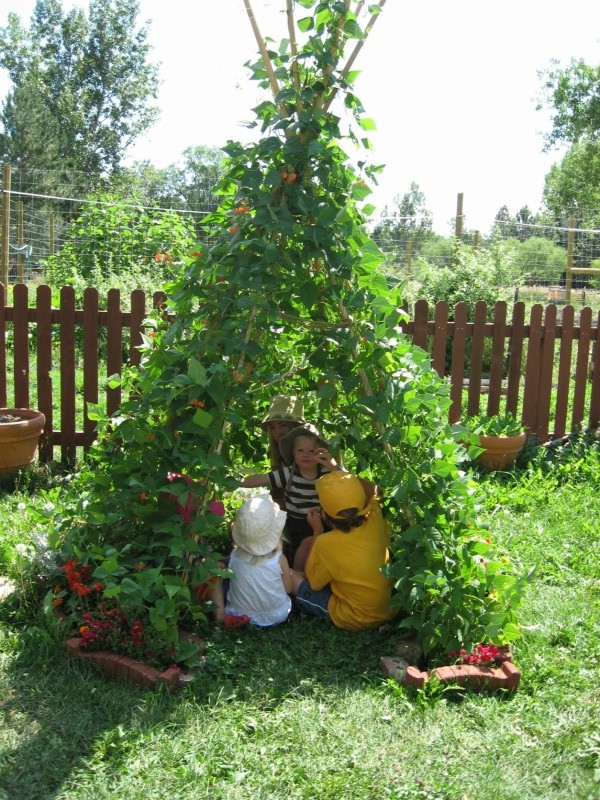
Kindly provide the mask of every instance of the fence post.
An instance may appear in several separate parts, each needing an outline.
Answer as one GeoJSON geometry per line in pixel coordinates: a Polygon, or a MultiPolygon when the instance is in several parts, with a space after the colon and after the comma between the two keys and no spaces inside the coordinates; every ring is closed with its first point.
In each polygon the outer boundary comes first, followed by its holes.
{"type": "Polygon", "coordinates": [[[568,221],[567,261],[565,287],[565,302],[568,306],[571,302],[571,292],[572,284],[573,264],[574,242],[574,234],[575,220],[571,216],[568,221]]]}
{"type": "Polygon", "coordinates": [[[408,237],[407,248],[407,277],[410,278],[411,276],[412,263],[413,245],[413,239],[412,235],[408,237]]]}
{"type": "Polygon", "coordinates": [[[7,287],[9,282],[9,250],[10,228],[10,202],[11,180],[11,168],[10,164],[3,165],[2,186],[2,219],[0,249],[1,270],[0,271],[1,277],[0,281],[7,287]]]}
{"type": "Polygon", "coordinates": [[[455,224],[455,237],[457,241],[461,241],[463,228],[463,193],[459,193],[457,196],[457,206],[455,224]]]}
{"type": "MultiPolygon", "coordinates": [[[[22,201],[19,201],[18,206],[18,244],[21,249],[25,243],[24,236],[24,205],[22,201]]],[[[25,257],[24,252],[20,251],[17,257],[18,268],[17,271],[17,280],[20,284],[25,282],[25,257]]]]}

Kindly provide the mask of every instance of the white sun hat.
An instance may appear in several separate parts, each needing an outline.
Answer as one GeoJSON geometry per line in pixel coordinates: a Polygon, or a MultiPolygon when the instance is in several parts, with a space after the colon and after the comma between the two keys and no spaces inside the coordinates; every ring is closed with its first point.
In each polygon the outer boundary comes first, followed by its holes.
{"type": "Polygon", "coordinates": [[[242,504],[232,525],[232,536],[236,545],[250,553],[259,556],[267,554],[278,547],[280,542],[287,515],[272,499],[270,495],[265,493],[251,498],[242,504]]]}

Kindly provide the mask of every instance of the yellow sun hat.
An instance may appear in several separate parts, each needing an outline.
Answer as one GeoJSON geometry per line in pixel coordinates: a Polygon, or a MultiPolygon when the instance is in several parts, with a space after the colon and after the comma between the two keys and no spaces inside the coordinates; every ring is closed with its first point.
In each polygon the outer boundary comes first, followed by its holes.
{"type": "Polygon", "coordinates": [[[350,473],[341,471],[334,471],[321,476],[316,482],[315,487],[318,494],[320,505],[328,516],[333,519],[346,519],[348,515],[341,512],[351,509],[355,509],[355,516],[364,516],[369,510],[367,503],[365,491],[358,477],[350,473]]]}

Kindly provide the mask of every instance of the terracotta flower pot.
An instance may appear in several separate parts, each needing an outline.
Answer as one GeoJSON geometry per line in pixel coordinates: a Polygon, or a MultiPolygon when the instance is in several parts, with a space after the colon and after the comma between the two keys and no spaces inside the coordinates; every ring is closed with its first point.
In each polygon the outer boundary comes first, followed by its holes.
{"type": "Polygon", "coordinates": [[[45,422],[45,417],[43,413],[35,409],[15,408],[0,408],[0,478],[15,474],[19,469],[31,467],[36,458],[39,439],[42,433],[45,422]]]}
{"type": "Polygon", "coordinates": [[[519,435],[509,436],[492,436],[481,434],[479,435],[480,445],[485,450],[477,458],[477,462],[487,470],[498,470],[505,469],[512,466],[525,444],[527,435],[523,433],[519,435]]]}

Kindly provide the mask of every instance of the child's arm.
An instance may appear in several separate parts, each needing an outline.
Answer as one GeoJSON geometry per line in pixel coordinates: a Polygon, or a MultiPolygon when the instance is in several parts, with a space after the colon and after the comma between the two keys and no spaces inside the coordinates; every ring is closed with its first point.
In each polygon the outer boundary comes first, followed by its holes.
{"type": "Polygon", "coordinates": [[[282,573],[282,580],[287,594],[291,594],[294,585],[292,572],[286,557],[283,553],[281,553],[279,561],[282,573]]]}
{"type": "Polygon", "coordinates": [[[329,451],[324,448],[319,448],[315,453],[315,460],[322,466],[330,471],[334,471],[339,468],[338,464],[329,451]]]}
{"type": "Polygon", "coordinates": [[[379,490],[377,485],[373,482],[363,478],[357,476],[365,492],[366,502],[367,506],[373,499],[375,497],[379,495],[379,490]]]}
{"type": "Polygon", "coordinates": [[[241,486],[244,488],[252,488],[269,487],[270,483],[269,478],[267,474],[257,474],[244,477],[241,482],[241,486]]]}

